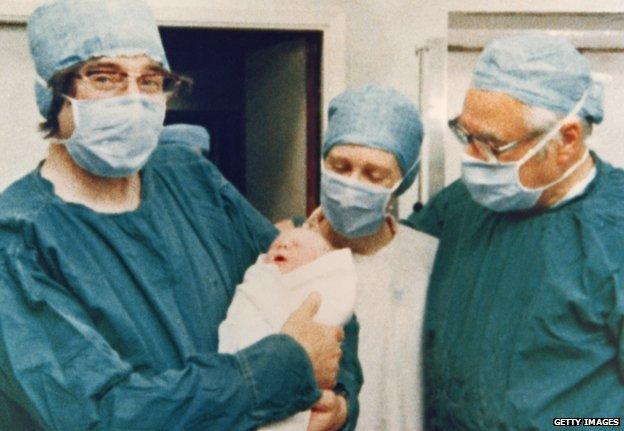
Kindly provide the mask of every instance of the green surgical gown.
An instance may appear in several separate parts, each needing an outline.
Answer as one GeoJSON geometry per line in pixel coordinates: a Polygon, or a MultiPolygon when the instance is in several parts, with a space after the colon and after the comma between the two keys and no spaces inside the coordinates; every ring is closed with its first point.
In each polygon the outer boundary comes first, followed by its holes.
{"type": "MultiPolygon", "coordinates": [[[[320,396],[308,357],[298,343],[286,335],[272,335],[233,355],[217,354],[217,331],[243,273],[276,236],[276,230],[225,180],[214,166],[182,146],[159,147],[142,172],[142,202],[137,210],[118,214],[99,214],[81,205],[62,202],[54,193],[51,184],[36,170],[10,186],[0,198],[0,425],[26,429],[83,430],[247,430],[310,407],[320,396]]],[[[357,357],[346,351],[341,383],[350,395],[359,391],[357,357]]],[[[353,326],[346,331],[353,338],[353,326]]]]}
{"type": "Polygon", "coordinates": [[[406,223],[440,238],[439,246],[428,292],[424,331],[424,369],[427,430],[552,430],[554,418],[581,418],[624,417],[624,193],[624,172],[603,162],[594,155],[598,174],[582,195],[556,208],[536,213],[496,213],[476,204],[459,180],[446,188],[420,212],[412,215],[406,223]]]}

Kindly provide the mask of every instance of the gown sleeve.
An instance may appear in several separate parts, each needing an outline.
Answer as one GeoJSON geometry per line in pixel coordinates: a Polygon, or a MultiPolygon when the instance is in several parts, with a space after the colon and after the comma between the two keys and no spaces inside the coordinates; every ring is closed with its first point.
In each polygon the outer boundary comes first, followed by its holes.
{"type": "Polygon", "coordinates": [[[265,423],[283,418],[310,407],[320,396],[307,354],[293,339],[285,335],[272,335],[234,354],[198,354],[185,359],[181,368],[157,372],[146,369],[135,369],[116,352],[99,333],[93,320],[97,313],[89,314],[71,291],[48,275],[38,261],[36,252],[24,246],[19,250],[0,250],[0,391],[38,420],[46,429],[65,430],[99,429],[104,430],[253,429],[265,423]]]}

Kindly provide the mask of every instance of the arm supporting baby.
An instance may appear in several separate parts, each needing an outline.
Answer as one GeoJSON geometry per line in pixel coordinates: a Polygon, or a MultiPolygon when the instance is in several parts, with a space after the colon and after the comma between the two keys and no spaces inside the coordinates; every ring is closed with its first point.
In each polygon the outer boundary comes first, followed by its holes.
{"type": "Polygon", "coordinates": [[[340,348],[340,343],[344,338],[344,331],[341,327],[324,325],[314,322],[313,319],[320,307],[322,297],[317,293],[312,293],[302,304],[299,308],[292,313],[282,327],[281,332],[290,336],[299,342],[309,356],[317,383],[321,389],[331,389],[335,386],[342,352],[340,348]]]}
{"type": "MultiPolygon", "coordinates": [[[[344,427],[348,430],[352,429],[350,423],[355,423],[357,408],[357,394],[361,385],[361,376],[357,354],[357,324],[352,316],[355,301],[356,279],[352,256],[349,250],[335,250],[316,232],[303,228],[297,228],[280,234],[274,241],[266,254],[260,255],[256,263],[247,270],[243,282],[238,286],[226,318],[220,328],[220,351],[235,351],[273,332],[281,332],[297,341],[309,358],[313,374],[321,393],[320,397],[301,424],[306,424],[309,431],[333,431],[344,427]],[[349,334],[345,340],[345,332],[349,334]],[[351,319],[350,323],[343,327],[351,319]]],[[[287,429],[302,429],[295,426],[287,429]]]]}
{"type": "Polygon", "coordinates": [[[344,425],[347,419],[347,402],[344,396],[336,394],[332,389],[336,386],[339,367],[339,363],[342,353],[340,346],[335,352],[333,344],[324,342],[322,338],[317,335],[318,331],[329,331],[334,334],[335,339],[340,341],[344,340],[344,331],[339,327],[322,325],[312,321],[322,302],[320,295],[316,292],[311,294],[297,310],[293,312],[282,328],[282,332],[291,336],[301,344],[308,354],[312,363],[316,379],[322,391],[322,395],[318,402],[312,407],[312,412],[308,426],[307,431],[336,431],[344,425]],[[325,365],[317,370],[316,363],[325,365]]]}

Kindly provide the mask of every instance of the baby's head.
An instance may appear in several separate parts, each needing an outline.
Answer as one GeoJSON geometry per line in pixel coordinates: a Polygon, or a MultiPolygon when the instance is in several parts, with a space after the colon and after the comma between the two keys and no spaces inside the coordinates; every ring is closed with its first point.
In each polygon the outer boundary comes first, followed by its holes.
{"type": "Polygon", "coordinates": [[[265,263],[271,263],[276,264],[282,274],[287,273],[315,260],[332,249],[328,242],[318,232],[305,228],[296,228],[281,233],[270,246],[265,259],[265,263]]]}

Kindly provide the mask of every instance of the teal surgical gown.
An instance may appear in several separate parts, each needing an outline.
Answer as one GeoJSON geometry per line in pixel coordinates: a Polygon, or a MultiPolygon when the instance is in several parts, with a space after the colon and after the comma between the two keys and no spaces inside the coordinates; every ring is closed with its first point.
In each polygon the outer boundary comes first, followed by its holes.
{"type": "MultiPolygon", "coordinates": [[[[0,198],[0,425],[18,429],[50,429],[68,431],[87,429],[120,430],[247,430],[310,407],[320,396],[307,355],[298,343],[286,335],[272,335],[233,355],[217,354],[218,325],[224,318],[235,289],[247,267],[266,249],[277,232],[220,174],[215,167],[182,146],[159,147],[142,172],[142,202],[137,210],[118,214],[99,214],[82,205],[62,202],[54,193],[52,185],[36,170],[10,186],[0,198]]],[[[344,355],[340,383],[349,395],[350,404],[355,403],[361,379],[353,345],[344,355]]],[[[357,334],[356,322],[346,329],[351,343],[357,334]]]]}
{"type": "Polygon", "coordinates": [[[624,418],[624,172],[601,161],[594,155],[598,174],[583,194],[559,207],[537,213],[497,213],[475,204],[462,182],[455,182],[441,192],[420,212],[412,215],[407,223],[437,237],[440,241],[428,292],[424,331],[424,369],[427,430],[551,430],[554,418],[624,418]]]}

